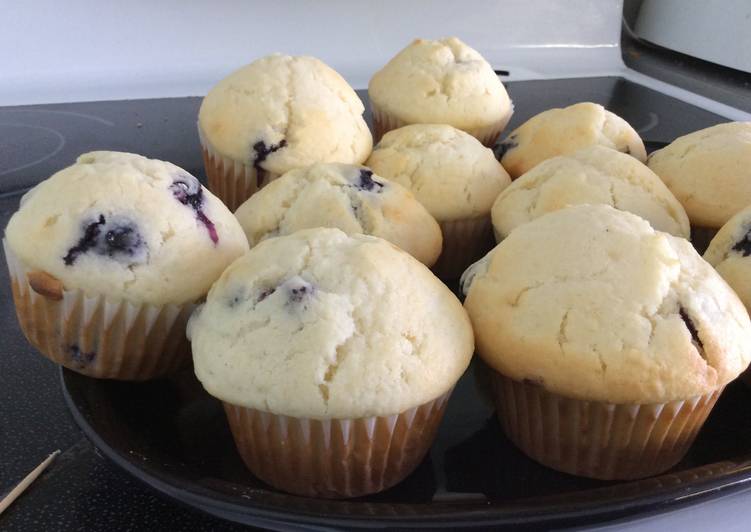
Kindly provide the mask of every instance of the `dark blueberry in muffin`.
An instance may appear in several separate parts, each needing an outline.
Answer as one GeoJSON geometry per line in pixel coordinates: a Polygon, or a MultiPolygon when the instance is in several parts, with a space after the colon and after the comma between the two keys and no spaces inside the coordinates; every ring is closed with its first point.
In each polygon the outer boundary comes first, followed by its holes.
{"type": "Polygon", "coordinates": [[[100,214],[96,221],[84,223],[83,228],[83,235],[75,246],[69,249],[63,260],[66,265],[73,265],[81,254],[92,252],[101,256],[105,256],[130,265],[144,260],[147,252],[147,246],[133,222],[123,217],[113,217],[108,222],[104,215],[100,214]]]}
{"type": "Polygon", "coordinates": [[[83,235],[75,246],[69,249],[63,260],[65,264],[69,266],[73,264],[78,257],[80,255],[97,246],[97,242],[101,233],[102,226],[105,226],[105,217],[100,214],[97,220],[84,225],[83,235]]]}
{"type": "Polygon", "coordinates": [[[380,192],[384,185],[384,184],[377,181],[372,178],[373,172],[366,168],[360,170],[356,187],[360,190],[373,191],[380,192]]]}
{"type": "Polygon", "coordinates": [[[190,175],[186,175],[182,176],[171,185],[170,189],[177,200],[184,205],[188,205],[196,211],[200,210],[203,204],[203,190],[197,179],[190,175]]]}
{"type": "Polygon", "coordinates": [[[96,352],[85,352],[81,351],[78,345],[72,345],[68,347],[68,353],[71,361],[76,367],[80,368],[84,368],[93,362],[96,356],[96,352]]]}
{"type": "Polygon", "coordinates": [[[276,291],[276,287],[272,287],[264,290],[260,293],[256,301],[258,304],[276,291]]]}
{"type": "Polygon", "coordinates": [[[703,344],[699,336],[695,325],[683,307],[680,307],[679,312],[681,318],[686,326],[692,337],[692,341],[700,351],[703,349],[703,344]]]}
{"type": "MultiPolygon", "coordinates": [[[[244,287],[243,289],[239,290],[228,300],[227,305],[231,308],[233,308],[244,302],[248,301],[249,297],[247,291],[244,287]]],[[[255,305],[261,302],[271,295],[276,291],[276,287],[271,287],[262,290],[256,297],[254,301],[254,305],[255,305]]]]}
{"type": "Polygon", "coordinates": [[[269,155],[285,147],[288,144],[284,138],[277,144],[267,145],[262,139],[253,145],[253,166],[258,170],[261,163],[263,163],[269,155]]]}
{"type": "Polygon", "coordinates": [[[733,245],[732,250],[736,251],[741,253],[743,257],[751,255],[751,229],[744,235],[744,237],[733,245]]]}
{"type": "Polygon", "coordinates": [[[495,154],[497,159],[499,160],[509,151],[519,146],[517,141],[516,143],[516,135],[512,135],[500,143],[496,145],[495,150],[495,154]]]}
{"type": "Polygon", "coordinates": [[[135,251],[142,243],[141,235],[131,226],[116,226],[105,233],[104,240],[104,249],[106,254],[111,257],[121,253],[129,255],[133,255],[135,251]]]}
{"type": "Polygon", "coordinates": [[[310,297],[315,293],[315,287],[311,284],[301,279],[296,279],[288,284],[288,299],[290,303],[297,304],[301,303],[310,297]]]}
{"type": "Polygon", "coordinates": [[[172,192],[173,196],[181,203],[193,209],[199,222],[205,226],[213,243],[217,244],[219,239],[215,226],[211,220],[206,216],[202,209],[204,201],[203,189],[198,180],[190,174],[183,174],[168,187],[172,192]]]}

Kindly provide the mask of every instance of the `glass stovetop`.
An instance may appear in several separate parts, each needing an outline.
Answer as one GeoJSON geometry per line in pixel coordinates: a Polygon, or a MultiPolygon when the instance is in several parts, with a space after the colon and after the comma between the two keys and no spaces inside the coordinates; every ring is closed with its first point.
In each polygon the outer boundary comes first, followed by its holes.
{"type": "MultiPolygon", "coordinates": [[[[38,355],[26,342],[17,326],[5,268],[0,268],[0,319],[4,351],[0,359],[0,451],[0,494],[10,487],[57,447],[64,451],[52,468],[0,518],[2,530],[72,529],[191,530],[198,528],[233,530],[235,525],[199,513],[160,498],[105,460],[81,434],[67,411],[61,394],[57,367],[38,355]]],[[[0,223],[3,227],[18,204],[21,192],[72,162],[82,152],[99,149],[129,151],[174,162],[199,177],[204,176],[195,125],[200,97],[45,105],[0,108],[0,223]]],[[[722,117],[620,78],[605,77],[597,78],[514,82],[507,85],[516,109],[508,131],[538,112],[582,101],[599,102],[630,122],[646,141],[669,142],[677,136],[724,121],[722,117]]]]}

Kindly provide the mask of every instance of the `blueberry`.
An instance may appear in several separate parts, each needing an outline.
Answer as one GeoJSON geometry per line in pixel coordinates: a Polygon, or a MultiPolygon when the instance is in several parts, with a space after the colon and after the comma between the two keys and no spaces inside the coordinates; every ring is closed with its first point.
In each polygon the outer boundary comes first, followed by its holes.
{"type": "Polygon", "coordinates": [[[204,201],[203,189],[199,181],[192,175],[186,173],[181,175],[170,185],[169,189],[177,200],[184,205],[188,206],[194,211],[199,222],[205,226],[213,243],[217,244],[219,239],[215,226],[211,220],[206,216],[202,209],[204,201]]]}
{"type": "Polygon", "coordinates": [[[203,190],[197,179],[190,175],[186,174],[175,181],[169,187],[172,192],[174,197],[181,203],[189,206],[195,210],[200,210],[203,204],[203,190]]]}
{"type": "Polygon", "coordinates": [[[683,307],[679,307],[679,314],[691,335],[693,343],[700,349],[703,349],[703,344],[699,336],[695,325],[683,307]]]}
{"type": "Polygon", "coordinates": [[[92,252],[98,255],[107,257],[129,265],[145,261],[147,254],[147,246],[140,233],[132,221],[123,217],[113,217],[108,222],[104,215],[100,214],[96,221],[83,223],[83,235],[75,246],[69,249],[63,260],[66,265],[73,265],[81,254],[92,252]]]}
{"type": "Polygon", "coordinates": [[[269,155],[283,148],[287,145],[287,141],[283,138],[277,145],[268,145],[262,140],[255,143],[252,148],[254,153],[253,158],[253,165],[257,170],[260,169],[260,164],[264,162],[269,155]]]}
{"type": "Polygon", "coordinates": [[[751,255],[751,231],[748,231],[741,240],[738,241],[732,248],[732,250],[742,253],[742,256],[745,257],[751,255]]]}
{"type": "MultiPolygon", "coordinates": [[[[234,292],[234,296],[231,296],[227,302],[228,307],[233,308],[244,302],[248,301],[249,297],[247,291],[244,287],[234,292]]],[[[271,287],[262,290],[256,297],[254,302],[254,306],[261,302],[271,295],[276,291],[276,287],[271,287]]]]}
{"type": "Polygon", "coordinates": [[[512,135],[500,143],[496,145],[495,150],[495,154],[497,159],[499,160],[509,151],[519,146],[517,141],[516,143],[516,135],[512,135]]]}
{"type": "Polygon", "coordinates": [[[73,264],[80,254],[85,253],[90,249],[97,246],[97,241],[101,233],[101,226],[105,225],[105,218],[101,213],[96,221],[84,225],[84,233],[75,246],[69,249],[63,260],[65,264],[69,266],[73,264]]]}
{"type": "Polygon", "coordinates": [[[107,254],[112,257],[119,253],[124,253],[129,255],[133,255],[135,249],[142,244],[142,240],[140,234],[134,230],[132,226],[118,226],[106,232],[104,240],[105,245],[104,249],[107,254]]]}
{"type": "Polygon", "coordinates": [[[360,169],[357,186],[356,187],[361,190],[372,191],[380,192],[384,185],[384,184],[377,181],[372,178],[373,172],[366,168],[360,169]]]}
{"type": "Polygon", "coordinates": [[[81,351],[78,345],[72,345],[68,347],[68,352],[71,362],[77,367],[81,369],[87,366],[92,363],[96,356],[96,352],[85,352],[81,351]]]}
{"type": "Polygon", "coordinates": [[[316,290],[312,284],[299,277],[296,277],[289,280],[285,283],[287,291],[288,301],[292,304],[299,304],[304,302],[313,296],[316,290]]]}
{"type": "Polygon", "coordinates": [[[276,287],[272,287],[262,291],[259,295],[256,301],[258,304],[276,291],[276,287]]]}

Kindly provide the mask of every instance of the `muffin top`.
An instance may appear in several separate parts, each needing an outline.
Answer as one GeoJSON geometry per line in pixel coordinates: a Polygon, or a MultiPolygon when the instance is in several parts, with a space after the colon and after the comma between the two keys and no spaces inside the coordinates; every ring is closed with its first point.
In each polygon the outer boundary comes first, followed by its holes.
{"type": "Polygon", "coordinates": [[[594,145],[570,154],[551,158],[539,164],[516,180],[499,195],[492,207],[493,224],[498,242],[506,237],[514,228],[567,205],[586,204],[606,204],[638,215],[650,222],[653,228],[686,238],[690,237],[690,225],[684,209],[659,178],[642,163],[630,156],[602,146],[594,145]]]}
{"type": "Polygon", "coordinates": [[[366,164],[377,174],[407,187],[439,222],[484,216],[488,214],[495,198],[510,182],[509,176],[494,156],[492,151],[470,135],[451,126],[434,124],[416,124],[389,131],[375,147],[366,164]]]}
{"type": "Polygon", "coordinates": [[[497,148],[497,153],[504,167],[513,178],[520,176],[541,162],[554,156],[568,154],[590,145],[600,145],[629,154],[643,163],[646,159],[646,151],[642,141],[637,132],[623,119],[598,104],[587,102],[582,102],[563,108],[550,109],[532,117],[512,132],[497,148]]]}
{"type": "Polygon", "coordinates": [[[751,361],[751,321],[742,303],[714,269],[699,256],[688,241],[652,229],[646,221],[632,214],[603,205],[579,205],[556,211],[518,228],[467,273],[463,283],[468,293],[465,304],[474,327],[479,355],[493,368],[512,379],[536,381],[550,391],[576,399],[639,404],[682,400],[717,390],[740,374],[751,361]]]}
{"type": "Polygon", "coordinates": [[[455,37],[438,40],[417,39],[401,51],[373,76],[369,83],[368,94],[372,102],[386,112],[408,123],[444,123],[465,130],[508,120],[513,108],[506,90],[491,66],[479,53],[455,37]]]}
{"type": "Polygon", "coordinates": [[[247,165],[252,165],[276,174],[281,174],[291,169],[319,162],[361,163],[366,159],[372,147],[372,137],[363,117],[364,107],[357,95],[339,74],[316,58],[305,56],[292,56],[275,54],[260,59],[236,71],[218,83],[203,100],[199,114],[199,129],[210,146],[224,156],[247,165]]]}
{"type": "Polygon", "coordinates": [[[735,214],[717,233],[710,243],[704,255],[704,259],[715,268],[734,290],[747,308],[751,308],[751,205],[735,214]]]}
{"type": "Polygon", "coordinates": [[[192,302],[203,296],[228,264],[249,249],[247,241],[239,224],[222,202],[201,186],[197,179],[174,164],[133,154],[101,151],[81,155],[73,165],[58,172],[32,189],[22,198],[19,210],[11,217],[4,234],[10,249],[30,268],[40,270],[60,280],[66,289],[79,289],[89,293],[143,303],[163,304],[192,302]]]}
{"type": "Polygon", "coordinates": [[[381,237],[395,244],[428,266],[432,265],[442,251],[442,233],[436,221],[408,190],[396,183],[390,182],[376,175],[366,167],[336,163],[322,163],[288,172],[259,191],[239,207],[235,214],[247,236],[251,247],[269,237],[286,235],[302,229],[318,227],[336,227],[348,234],[363,233],[381,237]]]}
{"type": "Polygon", "coordinates": [[[680,137],[666,147],[651,154],[647,164],[662,179],[684,207],[692,223],[704,227],[719,228],[735,214],[751,203],[751,122],[731,122],[711,127],[680,137]]]}
{"type": "Polygon", "coordinates": [[[187,329],[191,340],[196,374],[209,394],[230,403],[282,415],[323,419],[393,415],[435,399],[451,389],[467,367],[473,352],[473,333],[465,312],[454,294],[417,260],[381,238],[360,234],[349,236],[335,228],[314,228],[263,241],[226,270],[212,288],[203,307],[192,316],[187,329]]]}

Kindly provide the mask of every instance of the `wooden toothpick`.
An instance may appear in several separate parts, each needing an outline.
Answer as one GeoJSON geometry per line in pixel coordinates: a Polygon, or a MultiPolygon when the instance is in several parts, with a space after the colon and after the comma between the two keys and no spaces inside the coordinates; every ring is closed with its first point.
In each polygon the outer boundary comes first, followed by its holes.
{"type": "Polygon", "coordinates": [[[33,470],[0,501],[0,515],[4,512],[36,479],[50,464],[54,460],[56,456],[60,454],[60,450],[56,450],[51,454],[33,470]]]}

